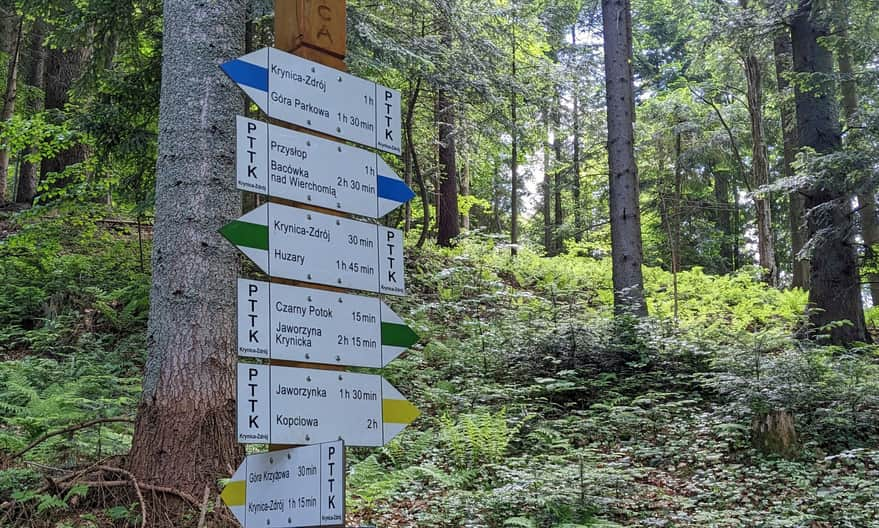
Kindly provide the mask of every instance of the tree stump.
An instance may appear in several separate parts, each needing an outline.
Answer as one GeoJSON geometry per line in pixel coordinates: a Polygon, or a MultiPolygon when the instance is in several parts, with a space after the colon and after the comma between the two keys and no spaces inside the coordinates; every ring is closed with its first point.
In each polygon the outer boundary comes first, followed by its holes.
{"type": "Polygon", "coordinates": [[[752,445],[757,449],[766,454],[775,454],[789,459],[796,456],[798,444],[796,431],[793,416],[785,409],[758,412],[752,420],[751,429],[752,445]]]}

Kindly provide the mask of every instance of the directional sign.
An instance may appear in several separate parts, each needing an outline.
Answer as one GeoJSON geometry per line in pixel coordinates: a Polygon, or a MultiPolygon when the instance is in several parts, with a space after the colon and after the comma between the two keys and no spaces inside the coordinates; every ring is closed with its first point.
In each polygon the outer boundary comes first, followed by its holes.
{"type": "Polygon", "coordinates": [[[380,376],[336,371],[238,363],[238,442],[246,443],[308,444],[343,439],[348,446],[382,446],[399,433],[420,414],[417,408],[405,399],[396,389],[380,376]]]}
{"type": "Polygon", "coordinates": [[[268,195],[373,218],[380,218],[414,197],[414,193],[396,174],[377,153],[239,116],[237,120],[237,185],[239,189],[268,195]]]}
{"type": "Polygon", "coordinates": [[[419,340],[418,336],[379,298],[351,295],[243,279],[238,279],[238,356],[306,362],[382,368],[419,340]]]}
{"type": "Polygon", "coordinates": [[[221,497],[244,528],[287,528],[327,526],[338,527],[344,526],[345,478],[344,444],[341,440],[326,443],[251,455],[246,457],[222,492],[221,497]]]}
{"type": "Polygon", "coordinates": [[[369,81],[273,48],[264,48],[220,65],[224,71],[269,117],[388,152],[400,155],[400,92],[369,81]]]}
{"type": "Polygon", "coordinates": [[[220,233],[250,258],[262,271],[271,276],[393,295],[405,295],[403,264],[403,236],[400,230],[277,204],[269,203],[259,207],[221,228],[220,233]]]}

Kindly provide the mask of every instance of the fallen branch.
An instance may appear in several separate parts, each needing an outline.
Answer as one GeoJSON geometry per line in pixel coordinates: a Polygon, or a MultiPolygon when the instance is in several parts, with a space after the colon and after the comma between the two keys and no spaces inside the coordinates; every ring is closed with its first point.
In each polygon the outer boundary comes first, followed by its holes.
{"type": "MultiPolygon", "coordinates": [[[[140,489],[161,493],[173,495],[184,500],[196,508],[200,507],[199,501],[189,494],[183,491],[161,486],[143,483],[139,483],[140,489]]],[[[130,481],[121,480],[117,481],[79,481],[64,483],[59,486],[63,489],[68,489],[78,485],[84,485],[90,487],[103,487],[105,488],[118,487],[130,485],[130,481]]]]}
{"type": "Polygon", "coordinates": [[[129,417],[110,417],[108,418],[100,418],[72,425],[60,430],[45,433],[29,444],[28,446],[12,455],[8,460],[13,460],[21,456],[49,438],[66,433],[75,431],[90,427],[94,425],[105,423],[124,422],[133,423],[133,419],[129,417]]]}
{"type": "Polygon", "coordinates": [[[146,507],[140,486],[135,476],[130,472],[126,470],[109,466],[102,465],[96,467],[96,469],[120,474],[128,478],[134,488],[139,501],[142,515],[141,522],[142,528],[147,528],[148,524],[146,507]]]}

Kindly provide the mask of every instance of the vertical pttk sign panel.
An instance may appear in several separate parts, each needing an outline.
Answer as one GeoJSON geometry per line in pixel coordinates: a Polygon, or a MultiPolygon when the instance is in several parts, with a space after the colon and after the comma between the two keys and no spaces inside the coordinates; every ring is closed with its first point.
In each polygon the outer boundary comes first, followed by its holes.
{"type": "Polygon", "coordinates": [[[221,497],[244,528],[283,528],[344,526],[345,486],[345,467],[344,444],[341,440],[325,443],[251,455],[246,458],[223,490],[221,497]]]}

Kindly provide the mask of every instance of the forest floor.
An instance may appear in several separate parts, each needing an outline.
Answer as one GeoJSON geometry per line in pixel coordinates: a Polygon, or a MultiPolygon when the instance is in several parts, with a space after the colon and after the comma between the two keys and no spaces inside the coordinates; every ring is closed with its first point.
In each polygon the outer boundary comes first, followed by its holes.
{"type": "MultiPolygon", "coordinates": [[[[646,267],[648,320],[611,317],[610,265],[573,245],[567,254],[549,259],[523,248],[515,259],[491,236],[473,236],[452,250],[407,247],[407,297],[386,300],[422,337],[422,342],[382,372],[423,414],[383,449],[349,449],[348,523],[384,527],[792,527],[879,527],[879,355],[872,345],[846,350],[793,339],[806,300],[803,292],[773,290],[755,281],[753,269],[715,278],[696,269],[679,274],[676,300],[670,273],[646,267]],[[755,416],[780,409],[794,417],[798,442],[784,457],[753,448],[750,425],[755,416]]],[[[59,214],[26,213],[0,222],[0,281],[0,450],[6,458],[45,432],[97,417],[132,415],[136,406],[144,354],[149,285],[148,263],[142,273],[138,238],[132,228],[95,223],[96,211],[74,210],[59,214]]],[[[0,517],[0,526],[139,526],[140,508],[130,495],[98,507],[89,489],[43,490],[46,480],[124,453],[130,444],[131,424],[111,423],[47,440],[17,459],[5,461],[0,472],[0,503],[28,505],[26,515],[0,517]]]]}

